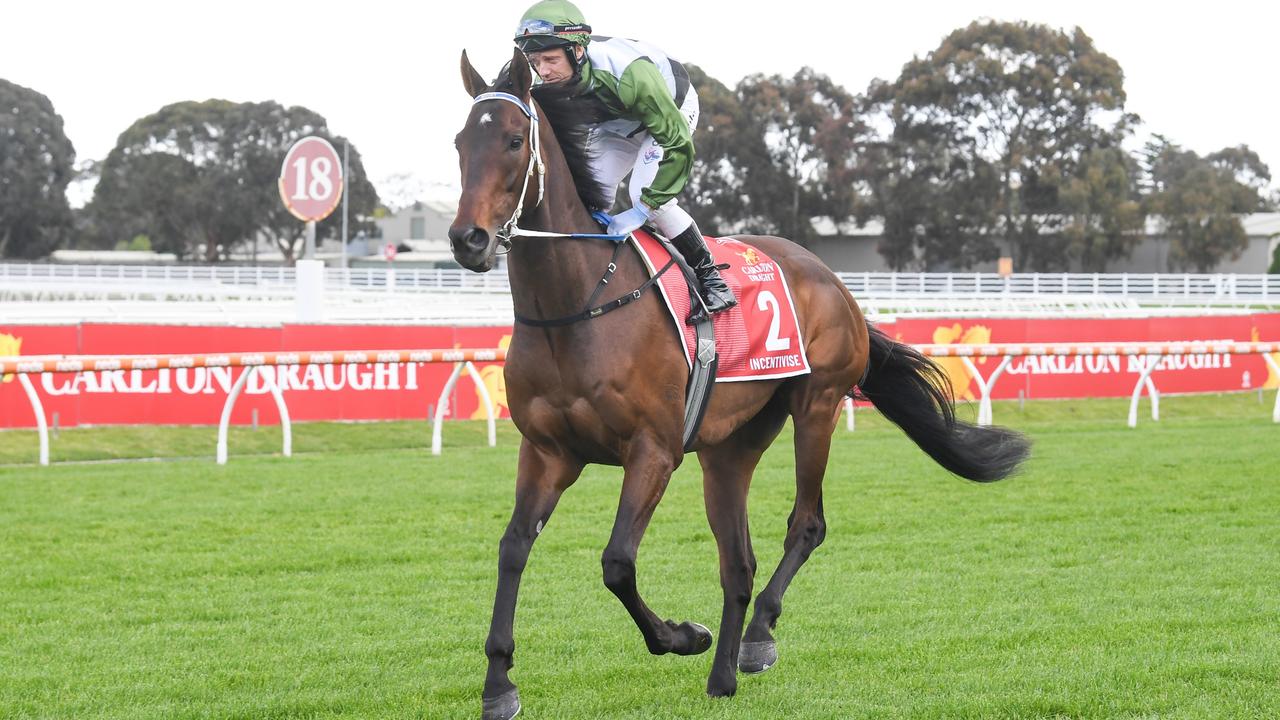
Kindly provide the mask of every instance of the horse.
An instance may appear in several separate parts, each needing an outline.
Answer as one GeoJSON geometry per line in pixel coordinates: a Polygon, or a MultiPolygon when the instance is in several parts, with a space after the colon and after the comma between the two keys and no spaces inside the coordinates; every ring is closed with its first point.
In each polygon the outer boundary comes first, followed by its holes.
{"type": "MultiPolygon", "coordinates": [[[[583,133],[574,133],[572,107],[542,87],[533,92],[531,70],[519,50],[491,87],[462,52],[462,82],[474,102],[456,141],[463,184],[457,214],[448,232],[453,256],[460,265],[475,272],[490,271],[504,246],[516,319],[504,371],[510,415],[521,434],[512,515],[499,543],[497,584],[491,623],[484,648],[488,663],[483,689],[482,718],[508,720],[521,710],[518,691],[509,675],[514,656],[513,624],[518,588],[532,545],[547,524],[559,500],[589,462],[623,467],[621,493],[611,534],[601,556],[603,582],[631,615],[650,654],[694,655],[710,649],[713,634],[702,624],[661,619],[642,598],[636,583],[636,552],[652,515],[685,451],[682,429],[688,369],[678,335],[655,292],[640,294],[623,309],[596,317],[584,311],[603,288],[642,288],[650,277],[636,252],[614,254],[589,210],[594,191],[583,169],[583,133]],[[599,282],[607,267],[615,274],[606,286],[599,282]],[[547,116],[558,111],[565,117],[554,123],[547,116]]],[[[822,488],[833,431],[845,396],[859,392],[944,468],[967,479],[986,482],[1009,476],[1030,454],[1025,437],[1005,428],[976,426],[956,419],[946,373],[922,354],[868,325],[851,293],[816,255],[780,237],[745,235],[736,239],[765,252],[779,264],[792,290],[811,372],[783,379],[716,384],[692,448],[701,464],[706,515],[717,545],[723,602],[718,641],[705,691],[714,698],[734,695],[738,672],[762,672],[778,660],[774,633],[788,584],[825,537],[822,488]],[[756,568],[747,519],[747,495],[755,466],[790,417],[794,427],[796,494],[779,564],[759,595],[744,631],[756,568]]]]}

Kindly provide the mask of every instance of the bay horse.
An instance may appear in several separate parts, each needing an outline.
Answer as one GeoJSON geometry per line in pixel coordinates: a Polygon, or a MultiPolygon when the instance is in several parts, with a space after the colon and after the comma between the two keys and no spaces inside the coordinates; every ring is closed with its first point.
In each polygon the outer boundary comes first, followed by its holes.
{"type": "MultiPolygon", "coordinates": [[[[637,547],[673,473],[683,460],[682,426],[688,369],[677,332],[653,291],[615,312],[552,326],[535,323],[582,314],[614,256],[612,242],[566,235],[601,233],[587,206],[596,196],[582,165],[582,134],[573,132],[572,116],[553,124],[546,115],[569,106],[542,87],[531,93],[532,73],[519,50],[491,88],[462,52],[462,80],[474,103],[457,140],[463,186],[457,214],[448,232],[454,257],[464,267],[481,273],[493,269],[500,246],[509,246],[508,272],[516,317],[504,372],[510,413],[521,434],[513,513],[499,544],[496,598],[485,648],[488,664],[482,695],[484,720],[507,720],[520,711],[518,692],[508,673],[513,665],[513,622],[519,583],[530,551],[561,497],[590,462],[623,467],[621,493],[612,532],[601,557],[604,583],[632,616],[651,654],[697,655],[712,646],[712,633],[700,624],[661,619],[641,597],[636,580],[637,547]]],[[[956,419],[946,374],[926,357],[868,325],[850,292],[814,254],[778,236],[737,236],[739,240],[763,251],[780,265],[792,290],[811,373],[782,379],[717,384],[693,446],[702,468],[705,511],[719,551],[723,604],[718,643],[705,691],[712,696],[733,696],[739,671],[760,673],[776,661],[775,629],[787,585],[826,535],[821,491],[833,430],[844,397],[856,389],[946,470],[974,481],[991,481],[1010,475],[1028,455],[1029,444],[1021,434],[999,427],[978,427],[956,419]],[[743,632],[756,569],[747,520],[747,494],[754,469],[789,417],[794,425],[796,492],[780,563],[755,601],[754,614],[743,632]]],[[[649,277],[636,252],[622,252],[604,298],[643,286],[649,277]]]]}

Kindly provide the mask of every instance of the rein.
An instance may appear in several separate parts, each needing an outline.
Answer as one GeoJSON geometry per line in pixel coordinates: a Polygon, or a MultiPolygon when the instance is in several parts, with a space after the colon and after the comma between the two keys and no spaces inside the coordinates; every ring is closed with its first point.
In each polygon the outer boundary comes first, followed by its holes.
{"type": "Polygon", "coordinates": [[[516,105],[530,121],[530,158],[516,208],[512,215],[497,233],[498,241],[509,249],[512,237],[530,237],[588,239],[607,239],[616,243],[613,256],[596,288],[587,303],[588,309],[573,315],[543,320],[514,315],[517,322],[536,327],[552,327],[563,326],[598,317],[639,299],[646,290],[653,286],[666,271],[676,263],[674,257],[642,285],[629,293],[599,306],[591,307],[616,271],[620,252],[629,236],[603,233],[570,233],[530,230],[518,227],[518,220],[523,214],[525,198],[531,177],[537,176],[538,198],[533,207],[538,207],[544,199],[546,168],[541,156],[538,113],[535,106],[510,93],[494,91],[480,94],[474,97],[472,105],[491,100],[499,100],[516,105]]]}

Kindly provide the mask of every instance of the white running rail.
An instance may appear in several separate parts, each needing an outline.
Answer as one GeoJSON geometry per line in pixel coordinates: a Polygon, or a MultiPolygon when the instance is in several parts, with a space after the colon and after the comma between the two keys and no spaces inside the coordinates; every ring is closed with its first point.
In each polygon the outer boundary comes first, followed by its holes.
{"type": "MultiPolygon", "coordinates": [[[[437,400],[437,408],[443,408],[464,366],[468,369],[480,392],[487,412],[489,447],[496,446],[496,416],[486,388],[472,362],[504,362],[506,355],[505,349],[455,349],[348,351],[317,351],[210,354],[201,355],[0,357],[0,377],[16,372],[31,405],[36,420],[40,443],[39,465],[49,465],[49,440],[44,408],[28,376],[35,374],[125,370],[154,370],[166,368],[227,367],[246,367],[229,392],[221,413],[215,457],[218,464],[226,464],[228,451],[228,430],[234,406],[250,376],[263,368],[281,365],[309,365],[387,363],[454,363],[454,371],[437,400]]],[[[264,374],[280,415],[283,437],[282,455],[288,458],[292,456],[292,425],[283,393],[270,373],[264,374]]],[[[433,454],[440,454],[442,409],[436,413],[432,445],[433,454]]]]}
{"type": "MultiPolygon", "coordinates": [[[[252,372],[268,366],[317,364],[435,362],[454,363],[454,369],[439,398],[433,431],[432,454],[439,454],[444,404],[463,370],[468,371],[480,390],[487,411],[489,447],[496,446],[495,417],[491,400],[472,362],[503,362],[507,358],[505,349],[482,349],[243,353],[200,355],[41,357],[0,357],[0,376],[17,372],[35,415],[40,439],[40,465],[49,465],[48,436],[43,407],[27,375],[106,370],[149,370],[184,367],[248,367],[252,372]]],[[[1012,358],[1035,355],[1072,356],[1141,356],[1147,359],[1133,391],[1128,416],[1128,427],[1136,427],[1140,395],[1145,388],[1152,401],[1152,420],[1159,420],[1159,396],[1150,374],[1160,366],[1159,359],[1168,356],[1222,354],[1261,354],[1269,366],[1280,376],[1280,365],[1272,355],[1280,354],[1280,342],[1161,342],[1151,343],[996,344],[982,345],[916,345],[928,357],[960,357],[981,388],[978,425],[992,424],[991,391],[1012,358]],[[971,359],[975,357],[998,357],[1002,359],[990,376],[983,377],[971,359]]],[[[221,416],[216,457],[219,464],[226,463],[227,430],[233,407],[251,372],[243,373],[229,393],[221,416]]],[[[283,394],[274,382],[268,383],[282,418],[283,455],[291,456],[291,425],[283,394]]],[[[1278,388],[1271,421],[1280,424],[1280,392],[1278,388]]],[[[852,399],[845,400],[849,431],[854,428],[852,399]]]]}

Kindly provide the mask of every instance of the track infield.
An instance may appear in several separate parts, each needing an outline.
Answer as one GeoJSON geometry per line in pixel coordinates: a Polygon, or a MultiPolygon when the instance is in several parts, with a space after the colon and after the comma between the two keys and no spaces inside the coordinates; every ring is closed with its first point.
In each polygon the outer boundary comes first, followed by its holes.
{"type": "MultiPolygon", "coordinates": [[[[1023,475],[984,487],[947,475],[874,412],[859,412],[857,432],[838,427],[825,487],[827,538],[791,585],[777,631],[780,662],[762,676],[741,676],[737,698],[711,701],[702,692],[712,655],[651,657],[621,605],[602,585],[599,560],[616,508],[620,470],[593,466],[566,495],[532,552],[519,597],[514,671],[528,718],[1259,718],[1280,716],[1280,532],[1280,426],[1270,423],[1271,391],[1260,404],[1257,394],[1161,398],[1162,422],[1124,427],[1125,401],[996,403],[995,421],[1025,430],[1034,440],[1032,459],[1023,475]]],[[[0,432],[0,518],[0,718],[477,718],[499,538],[510,512],[518,436],[509,424],[500,426],[498,448],[485,448],[482,422],[447,425],[443,456],[431,457],[426,422],[295,426],[295,458],[278,458],[279,428],[236,429],[227,466],[212,463],[215,428],[64,429],[53,445],[54,467],[34,467],[34,431],[0,432]],[[150,454],[172,458],[163,462],[66,462],[150,454]]],[[[639,552],[639,584],[646,601],[662,616],[717,627],[721,604],[715,548],[704,516],[696,464],[691,457],[674,477],[639,552]]],[[[754,482],[750,508],[760,590],[778,559],[794,487],[789,429],[765,456],[754,482]]]]}

